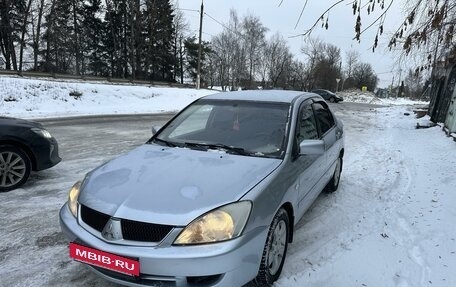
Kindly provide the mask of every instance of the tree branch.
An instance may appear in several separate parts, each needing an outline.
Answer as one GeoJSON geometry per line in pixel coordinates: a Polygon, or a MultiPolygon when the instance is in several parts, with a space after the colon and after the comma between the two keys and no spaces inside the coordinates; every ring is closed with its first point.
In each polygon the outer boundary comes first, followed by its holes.
{"type": "Polygon", "coordinates": [[[306,1],[303,8],[302,9],[299,17],[294,29],[296,29],[302,17],[304,11],[308,3],[308,0],[306,0],[306,1]]]}
{"type": "MultiPolygon", "coordinates": [[[[385,16],[388,11],[391,7],[394,1],[395,0],[391,0],[390,4],[383,12],[380,16],[367,27],[363,30],[361,31],[360,35],[361,35],[369,29],[374,25],[384,16],[385,16]]],[[[355,40],[357,38],[355,37],[351,40],[355,40]]]]}
{"type": "MultiPolygon", "coordinates": [[[[320,20],[325,14],[336,6],[343,2],[347,1],[345,0],[339,0],[339,1],[335,3],[331,6],[325,11],[324,11],[318,19],[313,25],[313,26],[304,33],[292,36],[287,37],[289,38],[294,38],[302,36],[306,36],[312,33],[313,30],[316,26],[320,20]]],[[[307,1],[306,2],[307,4],[307,1]]]]}

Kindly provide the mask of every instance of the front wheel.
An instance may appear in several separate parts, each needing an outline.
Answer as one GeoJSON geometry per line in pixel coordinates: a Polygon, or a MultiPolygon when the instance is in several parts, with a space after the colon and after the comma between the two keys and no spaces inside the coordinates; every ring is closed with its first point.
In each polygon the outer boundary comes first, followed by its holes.
{"type": "Polygon", "coordinates": [[[326,190],[331,193],[331,192],[335,192],[338,188],[340,181],[341,171],[342,173],[343,160],[340,156],[337,160],[336,165],[336,167],[333,175],[331,179],[326,187],[326,190]]]}
{"type": "Polygon", "coordinates": [[[4,192],[12,190],[19,187],[24,184],[27,180],[30,174],[32,168],[30,159],[25,152],[20,149],[10,145],[2,145],[0,148],[0,192],[4,192]]]}
{"type": "Polygon", "coordinates": [[[288,245],[289,235],[289,218],[287,213],[282,207],[274,217],[270,227],[264,249],[259,271],[257,276],[253,282],[257,286],[265,286],[263,287],[271,286],[279,277],[281,273],[285,259],[288,245]]]}

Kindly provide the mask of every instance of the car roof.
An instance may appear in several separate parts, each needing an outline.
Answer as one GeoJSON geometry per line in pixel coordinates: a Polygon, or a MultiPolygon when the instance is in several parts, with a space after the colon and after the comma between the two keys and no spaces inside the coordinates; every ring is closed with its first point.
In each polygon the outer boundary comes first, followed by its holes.
{"type": "Polygon", "coordinates": [[[204,99],[229,100],[249,101],[270,102],[274,102],[291,103],[297,98],[303,96],[305,99],[315,97],[315,95],[307,92],[295,91],[273,90],[251,90],[247,91],[224,92],[218,93],[204,97],[204,99]]]}

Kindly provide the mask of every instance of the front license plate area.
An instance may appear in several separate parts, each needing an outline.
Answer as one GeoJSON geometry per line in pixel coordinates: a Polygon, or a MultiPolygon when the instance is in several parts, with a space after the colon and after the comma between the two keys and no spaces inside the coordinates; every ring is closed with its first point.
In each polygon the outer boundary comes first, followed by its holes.
{"type": "Polygon", "coordinates": [[[140,272],[140,266],[139,261],[99,250],[97,249],[91,248],[72,242],[69,247],[70,251],[70,257],[77,261],[91,265],[103,268],[131,276],[139,276],[140,272]]]}

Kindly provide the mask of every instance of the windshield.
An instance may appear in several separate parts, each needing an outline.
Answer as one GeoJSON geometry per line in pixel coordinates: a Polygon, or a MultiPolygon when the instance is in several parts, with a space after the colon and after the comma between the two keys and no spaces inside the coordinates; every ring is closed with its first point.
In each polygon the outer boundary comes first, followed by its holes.
{"type": "Polygon", "coordinates": [[[190,106],[170,122],[153,140],[156,144],[164,144],[171,146],[185,147],[203,150],[218,149],[232,153],[253,156],[281,158],[285,152],[286,132],[289,115],[290,104],[284,103],[277,103],[244,101],[200,100],[190,106]]]}

